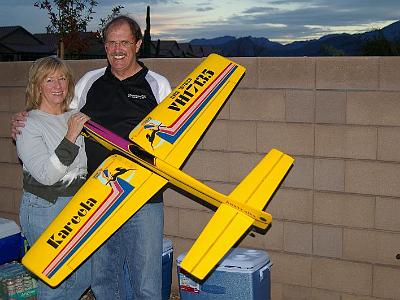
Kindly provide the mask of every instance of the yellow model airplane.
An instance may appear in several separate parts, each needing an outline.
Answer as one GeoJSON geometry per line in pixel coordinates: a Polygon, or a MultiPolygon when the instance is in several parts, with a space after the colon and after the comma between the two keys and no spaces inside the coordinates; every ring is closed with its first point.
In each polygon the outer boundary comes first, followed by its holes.
{"type": "Polygon", "coordinates": [[[34,244],[23,258],[22,263],[42,280],[52,286],[58,285],[168,182],[219,208],[214,215],[182,262],[180,267],[202,280],[252,225],[265,229],[272,220],[272,216],[262,210],[292,165],[294,160],[289,156],[275,149],[271,150],[256,167],[234,190],[229,196],[219,193],[180,170],[184,162],[244,74],[246,68],[213,53],[206,59],[182,82],[139,124],[130,133],[128,141],[116,135],[92,121],[86,123],[83,134],[94,139],[109,149],[119,153],[110,156],[103,162],[34,244]]]}

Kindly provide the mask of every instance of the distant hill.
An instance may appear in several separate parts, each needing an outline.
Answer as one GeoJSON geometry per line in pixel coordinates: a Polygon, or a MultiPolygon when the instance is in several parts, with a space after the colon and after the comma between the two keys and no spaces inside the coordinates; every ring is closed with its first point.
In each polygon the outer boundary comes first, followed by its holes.
{"type": "Polygon", "coordinates": [[[211,39],[195,39],[189,42],[193,45],[205,46],[212,45],[212,46],[216,46],[224,44],[230,41],[232,41],[236,40],[236,38],[232,36],[222,36],[224,37],[219,37],[211,39]]]}
{"type": "Polygon", "coordinates": [[[362,54],[361,50],[364,43],[369,40],[383,35],[388,40],[392,42],[400,42],[400,21],[397,21],[379,30],[374,30],[359,34],[332,34],[324,36],[318,39],[303,41],[297,41],[284,45],[277,42],[273,42],[266,38],[262,37],[257,38],[252,36],[238,38],[230,36],[219,37],[211,39],[195,39],[189,42],[193,45],[204,46],[211,46],[224,56],[319,56],[338,55],[357,56],[362,54]]]}
{"type": "Polygon", "coordinates": [[[385,37],[387,39],[391,41],[400,42],[400,21],[397,21],[385,27],[380,30],[376,30],[368,32],[361,34],[361,35],[363,39],[367,39],[375,36],[381,31],[385,37]]]}

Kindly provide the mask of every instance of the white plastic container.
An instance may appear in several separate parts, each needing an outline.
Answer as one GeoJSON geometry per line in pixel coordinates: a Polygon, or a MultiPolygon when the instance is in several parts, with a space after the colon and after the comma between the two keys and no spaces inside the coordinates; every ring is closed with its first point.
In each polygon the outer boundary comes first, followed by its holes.
{"type": "Polygon", "coordinates": [[[177,259],[179,291],[181,300],[214,299],[222,300],[223,299],[270,300],[270,271],[271,263],[267,252],[259,250],[240,248],[234,248],[229,252],[218,266],[204,281],[199,281],[188,274],[181,271],[179,267],[186,253],[181,254],[177,259]]]}

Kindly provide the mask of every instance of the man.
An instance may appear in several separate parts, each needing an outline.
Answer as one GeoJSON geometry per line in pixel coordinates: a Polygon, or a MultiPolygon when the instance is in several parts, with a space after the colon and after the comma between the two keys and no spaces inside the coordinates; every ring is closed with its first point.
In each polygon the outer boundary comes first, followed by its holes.
{"type": "MultiPolygon", "coordinates": [[[[93,120],[121,136],[127,138],[131,130],[163,99],[170,93],[171,89],[169,83],[164,77],[149,70],[136,57],[142,42],[142,34],[139,25],[132,19],[126,16],[119,16],[108,23],[102,31],[109,67],[87,72],[76,85],[75,98],[71,106],[79,108],[93,120]]],[[[162,193],[158,193],[151,199],[95,252],[92,257],[92,288],[97,300],[122,299],[127,299],[126,280],[124,276],[124,264],[125,264],[135,299],[149,299],[154,300],[161,299],[162,281],[163,208],[162,193]]],[[[110,153],[107,149],[90,140],[86,140],[85,144],[88,161],[88,171],[90,175],[110,153]]],[[[14,121],[13,127],[19,123],[14,121]]],[[[13,135],[17,131],[13,128],[13,135]]]]}

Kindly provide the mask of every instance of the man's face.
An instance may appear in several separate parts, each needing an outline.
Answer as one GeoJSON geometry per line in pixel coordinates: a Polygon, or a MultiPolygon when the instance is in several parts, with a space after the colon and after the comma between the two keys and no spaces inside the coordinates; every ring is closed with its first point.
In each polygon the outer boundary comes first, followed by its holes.
{"type": "Polygon", "coordinates": [[[121,24],[116,24],[110,27],[107,31],[106,39],[105,44],[105,48],[107,55],[108,60],[111,66],[111,70],[114,75],[121,80],[133,75],[138,71],[138,65],[136,61],[136,53],[140,50],[141,40],[137,41],[133,35],[128,24],[126,22],[121,24]]]}

